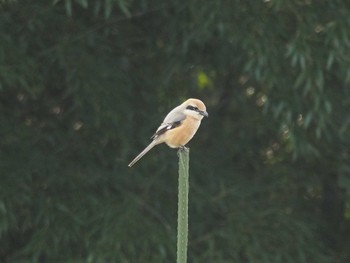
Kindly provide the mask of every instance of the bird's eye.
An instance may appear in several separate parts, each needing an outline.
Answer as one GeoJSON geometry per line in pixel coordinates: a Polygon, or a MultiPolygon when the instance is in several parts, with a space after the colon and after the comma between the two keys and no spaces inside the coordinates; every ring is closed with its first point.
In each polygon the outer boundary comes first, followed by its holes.
{"type": "Polygon", "coordinates": [[[186,109],[197,111],[198,111],[198,108],[194,106],[189,105],[189,106],[186,107],[186,109]]]}

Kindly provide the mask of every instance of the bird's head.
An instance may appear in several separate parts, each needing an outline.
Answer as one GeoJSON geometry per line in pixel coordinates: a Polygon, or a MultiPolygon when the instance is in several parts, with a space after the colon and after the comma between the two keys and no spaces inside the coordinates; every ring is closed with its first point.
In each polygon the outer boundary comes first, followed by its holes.
{"type": "Polygon", "coordinates": [[[184,114],[185,114],[188,116],[190,116],[199,120],[200,120],[204,117],[208,117],[208,113],[206,111],[206,107],[202,101],[201,100],[190,98],[192,99],[189,99],[183,103],[184,110],[184,114]]]}

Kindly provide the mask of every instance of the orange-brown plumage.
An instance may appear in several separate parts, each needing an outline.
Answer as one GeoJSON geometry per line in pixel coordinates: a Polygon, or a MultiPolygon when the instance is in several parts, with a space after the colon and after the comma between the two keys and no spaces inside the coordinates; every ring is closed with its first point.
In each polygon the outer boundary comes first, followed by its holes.
{"type": "Polygon", "coordinates": [[[186,101],[169,112],[159,127],[156,132],[152,137],[153,141],[127,166],[131,167],[133,165],[141,158],[151,149],[156,145],[162,143],[166,143],[169,147],[174,148],[179,148],[183,147],[192,139],[199,127],[203,117],[208,117],[208,113],[206,111],[206,107],[203,102],[197,99],[191,99],[186,100],[186,101]]]}

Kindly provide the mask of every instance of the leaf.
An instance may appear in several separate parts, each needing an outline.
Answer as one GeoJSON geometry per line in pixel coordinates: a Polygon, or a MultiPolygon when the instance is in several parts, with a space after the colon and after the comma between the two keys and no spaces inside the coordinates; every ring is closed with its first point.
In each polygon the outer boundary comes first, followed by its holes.
{"type": "Polygon", "coordinates": [[[106,19],[110,17],[113,7],[112,0],[105,0],[104,16],[105,18],[106,19]]]}
{"type": "Polygon", "coordinates": [[[70,0],[66,0],[65,3],[66,12],[68,16],[72,16],[72,1],[70,0]]]}
{"type": "Polygon", "coordinates": [[[305,117],[304,120],[304,126],[306,130],[309,126],[311,122],[313,116],[312,112],[308,112],[305,117]]]}
{"type": "Polygon", "coordinates": [[[132,16],[131,15],[126,5],[126,2],[123,0],[119,0],[118,3],[118,5],[124,14],[128,17],[132,16]]]}
{"type": "Polygon", "coordinates": [[[320,139],[321,138],[321,134],[322,132],[321,127],[318,126],[316,129],[315,134],[317,139],[320,139]]]}
{"type": "Polygon", "coordinates": [[[310,93],[312,86],[312,81],[310,77],[306,80],[306,82],[304,86],[303,93],[303,97],[304,97],[310,93]]]}
{"type": "Polygon", "coordinates": [[[83,8],[87,8],[88,6],[88,1],[86,0],[79,0],[78,2],[83,8]]]}
{"type": "Polygon", "coordinates": [[[316,81],[316,85],[320,91],[323,91],[324,87],[324,76],[322,70],[319,70],[317,73],[316,81]]]}
{"type": "Polygon", "coordinates": [[[334,59],[335,57],[333,52],[330,52],[327,60],[326,67],[327,70],[330,70],[334,62],[334,59]]]}
{"type": "Polygon", "coordinates": [[[291,64],[293,68],[294,67],[295,67],[297,63],[299,55],[296,53],[295,52],[292,56],[291,64]]]}
{"type": "Polygon", "coordinates": [[[281,101],[277,106],[276,108],[275,106],[275,109],[273,113],[274,114],[274,118],[277,119],[281,112],[284,108],[284,106],[285,106],[283,101],[281,101]]]}
{"type": "Polygon", "coordinates": [[[94,10],[94,15],[97,16],[98,16],[99,13],[101,9],[101,2],[100,1],[96,1],[95,3],[94,10]]]}
{"type": "Polygon", "coordinates": [[[300,56],[299,61],[301,69],[304,70],[306,67],[306,60],[304,56],[300,56]]]}
{"type": "Polygon", "coordinates": [[[326,100],[325,103],[325,109],[328,114],[330,114],[332,111],[332,106],[330,102],[331,101],[326,100]]]}
{"type": "Polygon", "coordinates": [[[304,71],[302,71],[297,77],[294,83],[294,88],[299,88],[304,82],[307,76],[306,72],[304,71]]]}

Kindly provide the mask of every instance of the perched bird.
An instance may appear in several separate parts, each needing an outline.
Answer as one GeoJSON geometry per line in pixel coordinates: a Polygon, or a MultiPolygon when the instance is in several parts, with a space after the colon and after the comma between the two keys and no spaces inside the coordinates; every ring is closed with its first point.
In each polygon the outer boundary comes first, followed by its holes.
{"type": "Polygon", "coordinates": [[[150,150],[155,146],[161,143],[166,143],[169,147],[174,148],[184,148],[186,144],[190,141],[195,134],[199,127],[203,117],[208,117],[208,113],[206,111],[206,107],[202,101],[197,99],[190,98],[180,105],[176,107],[170,111],[152,137],[153,141],[127,166],[131,167],[140,159],[150,150]]]}

